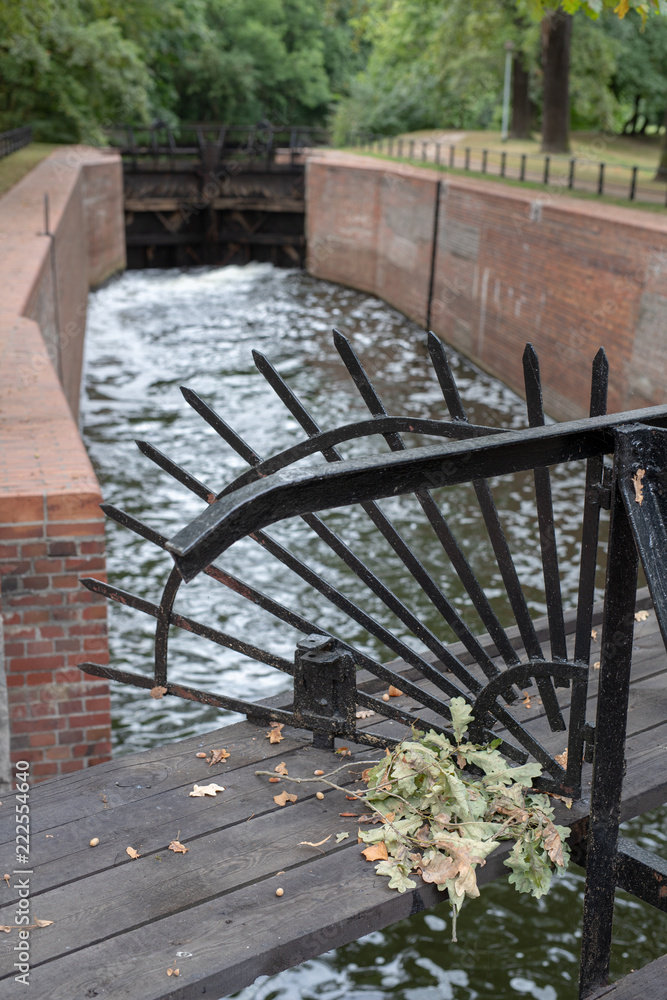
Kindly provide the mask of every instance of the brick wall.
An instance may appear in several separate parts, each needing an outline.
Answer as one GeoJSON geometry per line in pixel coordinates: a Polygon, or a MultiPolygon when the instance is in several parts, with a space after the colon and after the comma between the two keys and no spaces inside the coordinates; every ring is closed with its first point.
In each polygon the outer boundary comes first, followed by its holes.
{"type": "Polygon", "coordinates": [[[431,329],[520,393],[523,386],[521,356],[526,342],[533,342],[541,359],[546,410],[561,420],[586,415],[590,390],[590,365],[599,347],[604,345],[610,361],[610,412],[662,403],[667,397],[667,218],[660,214],[569,198],[556,191],[541,193],[348,154],[318,152],[309,158],[306,174],[308,265],[312,274],[377,294],[424,326],[428,312],[432,265],[431,329]],[[432,250],[438,191],[439,205],[435,255],[432,250]]]}
{"type": "Polygon", "coordinates": [[[83,674],[76,665],[84,661],[108,662],[105,601],[81,587],[80,577],[91,575],[104,579],[104,519],[99,508],[101,493],[76,425],[88,288],[124,265],[121,168],[117,156],[68,146],[49,157],[0,200],[0,548],[0,581],[5,640],[0,645],[0,718],[6,709],[11,724],[0,745],[0,782],[8,779],[9,761],[29,760],[34,779],[70,772],[110,757],[110,706],[108,682],[83,674]],[[51,238],[44,234],[43,193],[49,192],[51,238]]]}

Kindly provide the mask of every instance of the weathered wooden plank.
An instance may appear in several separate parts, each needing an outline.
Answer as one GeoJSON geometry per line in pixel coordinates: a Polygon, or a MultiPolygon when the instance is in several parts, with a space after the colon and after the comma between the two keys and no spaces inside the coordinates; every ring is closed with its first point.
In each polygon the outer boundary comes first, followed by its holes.
{"type": "MultiPolygon", "coordinates": [[[[223,211],[233,210],[248,211],[257,211],[271,213],[290,213],[303,214],[305,210],[305,198],[272,196],[268,199],[239,196],[218,197],[205,203],[205,207],[223,211]]],[[[195,197],[139,197],[131,195],[125,198],[124,209],[135,213],[152,212],[174,212],[184,210],[200,209],[203,203],[195,197]]]]}
{"type": "Polygon", "coordinates": [[[630,1000],[663,1000],[667,994],[667,954],[641,969],[631,973],[621,980],[602,989],[589,997],[589,1000],[630,1000]]]}

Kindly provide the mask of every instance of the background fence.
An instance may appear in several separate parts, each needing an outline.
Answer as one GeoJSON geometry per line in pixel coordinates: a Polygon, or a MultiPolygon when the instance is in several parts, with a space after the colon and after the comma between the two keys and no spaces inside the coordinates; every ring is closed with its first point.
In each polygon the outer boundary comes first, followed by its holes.
{"type": "Polygon", "coordinates": [[[29,144],[32,140],[32,127],[28,126],[14,129],[0,133],[0,159],[16,151],[29,144]]]}

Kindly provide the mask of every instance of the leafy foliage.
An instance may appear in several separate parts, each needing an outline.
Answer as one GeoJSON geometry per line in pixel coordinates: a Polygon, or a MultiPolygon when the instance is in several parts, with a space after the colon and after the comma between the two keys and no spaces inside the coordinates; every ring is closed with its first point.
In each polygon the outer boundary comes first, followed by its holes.
{"type": "Polygon", "coordinates": [[[456,919],[466,896],[479,897],[475,871],[504,840],[514,840],[514,847],[504,863],[511,871],[509,881],[518,891],[538,898],[548,892],[554,868],[565,870],[570,856],[566,842],[569,830],[553,823],[553,809],[547,796],[530,790],[533,779],[542,772],[539,763],[511,767],[496,748],[499,740],[485,747],[464,741],[471,720],[470,707],[461,697],[450,702],[455,743],[434,732],[403,742],[368,772],[368,790],[364,799],[384,818],[381,827],[358,832],[365,844],[384,846],[388,857],[377,864],[376,873],[389,878],[389,887],[402,892],[417,887],[412,874],[417,873],[449,895],[453,913],[453,940],[456,940],[456,919]]]}

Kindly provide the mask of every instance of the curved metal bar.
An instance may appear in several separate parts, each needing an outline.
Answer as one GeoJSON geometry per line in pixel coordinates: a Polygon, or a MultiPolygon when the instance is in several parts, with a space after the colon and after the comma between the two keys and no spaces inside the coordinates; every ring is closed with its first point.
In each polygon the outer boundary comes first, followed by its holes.
{"type": "Polygon", "coordinates": [[[155,686],[165,686],[167,682],[167,662],[169,625],[175,599],[180,586],[183,581],[175,566],[171,571],[163,591],[161,603],[158,610],[155,635],[155,686]]]}

